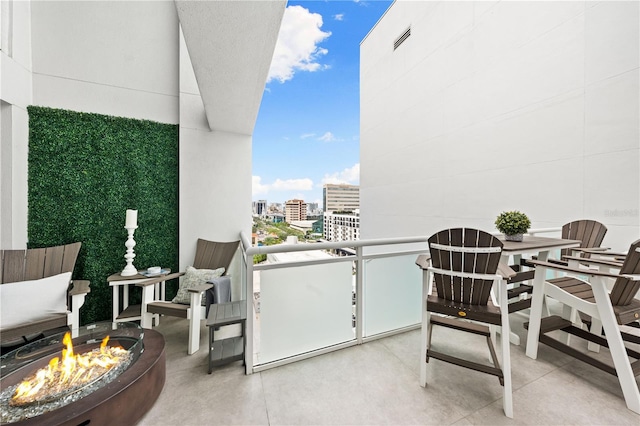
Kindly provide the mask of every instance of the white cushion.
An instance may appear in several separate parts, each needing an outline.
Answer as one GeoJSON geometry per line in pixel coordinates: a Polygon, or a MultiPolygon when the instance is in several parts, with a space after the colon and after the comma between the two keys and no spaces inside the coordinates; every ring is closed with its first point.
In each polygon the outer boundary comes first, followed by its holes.
{"type": "Polygon", "coordinates": [[[37,280],[0,284],[0,329],[5,329],[46,318],[52,314],[67,313],[67,292],[71,278],[71,271],[37,280]]]}

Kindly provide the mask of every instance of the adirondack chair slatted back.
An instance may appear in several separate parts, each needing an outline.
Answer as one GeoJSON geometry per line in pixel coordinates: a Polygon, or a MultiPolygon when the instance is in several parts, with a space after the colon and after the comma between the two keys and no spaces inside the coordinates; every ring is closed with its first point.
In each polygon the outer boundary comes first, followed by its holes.
{"type": "MultiPolygon", "coordinates": [[[[444,271],[448,271],[481,274],[495,274],[500,260],[501,250],[490,252],[464,252],[462,248],[480,248],[495,247],[502,248],[502,242],[490,234],[479,230],[467,228],[458,228],[440,231],[428,239],[433,267],[444,271]]],[[[473,278],[463,278],[443,273],[434,273],[434,281],[438,297],[452,301],[474,305],[486,305],[489,299],[493,280],[473,278]]]]}
{"type": "Polygon", "coordinates": [[[234,256],[239,245],[239,241],[227,242],[215,242],[202,239],[198,239],[193,267],[197,269],[216,269],[221,267],[225,267],[225,275],[228,273],[230,264],[234,256]]]}
{"type": "Polygon", "coordinates": [[[73,272],[77,257],[81,247],[81,242],[77,242],[70,244],[52,247],[28,249],[24,250],[4,250],[0,251],[1,260],[0,263],[0,284],[39,279],[48,277],[67,272],[73,272]]]}
{"type": "MultiPolygon", "coordinates": [[[[599,222],[591,220],[578,220],[565,224],[562,228],[562,238],[582,241],[581,248],[589,248],[600,247],[601,244],[607,231],[606,226],[599,222]]],[[[564,248],[561,252],[561,256],[570,255],[572,250],[564,248]]],[[[587,253],[584,257],[589,257],[587,253]]]]}
{"type": "MultiPolygon", "coordinates": [[[[633,281],[621,276],[622,277],[617,278],[610,294],[612,305],[624,306],[630,304],[640,289],[640,281],[633,281]]],[[[640,275],[640,240],[636,240],[631,246],[627,256],[620,271],[620,275],[640,275]]]]}

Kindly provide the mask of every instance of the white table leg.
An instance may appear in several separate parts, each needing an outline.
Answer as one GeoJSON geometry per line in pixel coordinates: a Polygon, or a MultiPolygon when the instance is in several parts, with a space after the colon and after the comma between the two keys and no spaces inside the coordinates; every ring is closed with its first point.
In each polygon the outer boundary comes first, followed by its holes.
{"type": "Polygon", "coordinates": [[[119,286],[117,285],[113,285],[112,288],[112,295],[113,299],[112,304],[112,321],[115,322],[119,314],[119,286]]]}
{"type": "Polygon", "coordinates": [[[129,304],[129,286],[128,284],[124,284],[123,287],[123,307],[122,309],[123,311],[128,308],[129,304]]]}

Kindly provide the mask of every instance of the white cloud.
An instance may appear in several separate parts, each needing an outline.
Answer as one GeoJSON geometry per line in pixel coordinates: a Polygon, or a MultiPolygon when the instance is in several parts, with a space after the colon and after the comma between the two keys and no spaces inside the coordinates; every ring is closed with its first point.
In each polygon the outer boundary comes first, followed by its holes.
{"type": "Polygon", "coordinates": [[[262,194],[266,194],[268,191],[268,185],[265,185],[261,183],[261,177],[259,176],[252,176],[252,195],[254,196],[262,194]]]}
{"type": "Polygon", "coordinates": [[[344,14],[337,14],[333,16],[333,19],[337,21],[343,21],[344,17],[344,14]]]}
{"type": "Polygon", "coordinates": [[[307,139],[307,138],[315,136],[315,133],[305,133],[300,136],[301,139],[307,139]]]}
{"type": "Polygon", "coordinates": [[[335,141],[337,140],[335,136],[330,132],[327,132],[317,139],[324,142],[330,142],[335,141]]]}
{"type": "Polygon", "coordinates": [[[296,71],[307,71],[312,72],[328,68],[328,65],[323,65],[318,62],[319,58],[328,53],[327,49],[319,47],[318,44],[330,36],[331,32],[323,32],[321,28],[323,23],[322,16],[316,13],[312,13],[307,9],[301,6],[296,5],[287,7],[284,14],[269,73],[267,83],[275,79],[283,83],[292,78],[296,71]]]}
{"type": "Polygon", "coordinates": [[[272,184],[262,183],[261,176],[252,176],[252,194],[254,197],[260,195],[265,195],[272,191],[308,191],[313,189],[313,182],[310,178],[294,179],[288,179],[284,180],[280,179],[276,179],[272,184]]]}
{"type": "Polygon", "coordinates": [[[340,172],[338,172],[331,174],[325,174],[322,180],[322,184],[359,184],[359,162],[352,167],[344,169],[340,172]]]}
{"type": "Polygon", "coordinates": [[[313,189],[313,181],[307,177],[302,179],[288,179],[286,180],[276,179],[273,184],[270,185],[271,189],[283,191],[288,191],[295,190],[300,191],[313,189]]]}

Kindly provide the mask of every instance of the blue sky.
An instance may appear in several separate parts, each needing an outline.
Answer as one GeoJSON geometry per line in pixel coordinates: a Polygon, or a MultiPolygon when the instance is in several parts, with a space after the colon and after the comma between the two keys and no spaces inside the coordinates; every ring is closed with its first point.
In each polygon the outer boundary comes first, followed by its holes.
{"type": "Polygon", "coordinates": [[[387,9],[392,1],[372,0],[329,0],[325,1],[288,1],[253,136],[253,200],[266,199],[269,204],[297,198],[322,204],[322,185],[326,183],[340,183],[359,184],[359,44],[387,9]]]}

